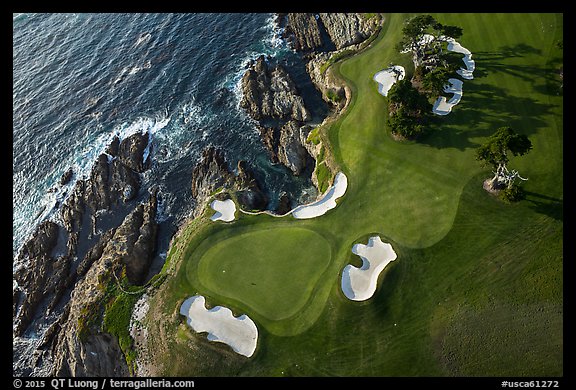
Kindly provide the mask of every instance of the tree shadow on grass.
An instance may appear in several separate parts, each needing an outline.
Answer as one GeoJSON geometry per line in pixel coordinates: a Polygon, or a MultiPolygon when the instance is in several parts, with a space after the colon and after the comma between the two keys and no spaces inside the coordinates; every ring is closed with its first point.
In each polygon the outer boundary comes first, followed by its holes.
{"type": "Polygon", "coordinates": [[[391,304],[392,306],[391,297],[398,291],[401,276],[400,267],[392,262],[389,269],[383,271],[383,275],[381,274],[378,279],[378,287],[374,294],[374,296],[370,299],[376,308],[375,311],[379,317],[389,320],[391,314],[391,304]]]}
{"type": "Polygon", "coordinates": [[[481,146],[470,139],[490,136],[498,128],[504,126],[510,126],[519,132],[528,136],[537,132],[537,128],[549,126],[541,117],[549,114],[553,106],[539,102],[531,97],[523,96],[512,96],[508,94],[506,89],[498,86],[471,81],[464,84],[462,101],[454,107],[452,112],[446,116],[433,115],[429,132],[421,138],[419,142],[438,148],[446,148],[450,147],[462,150],[481,146]]]}
{"type": "Polygon", "coordinates": [[[563,221],[563,200],[532,192],[528,191],[525,191],[526,196],[526,200],[531,203],[530,207],[536,212],[545,215],[558,221],[563,221]]]}
{"type": "Polygon", "coordinates": [[[503,46],[496,51],[488,52],[481,52],[473,53],[476,65],[474,73],[475,79],[480,79],[487,76],[490,73],[497,72],[506,74],[523,80],[531,83],[535,92],[553,96],[558,95],[558,88],[561,84],[559,73],[559,69],[563,62],[561,57],[557,56],[547,59],[543,66],[527,64],[511,64],[506,61],[510,59],[532,55],[541,56],[542,52],[541,50],[525,44],[519,44],[514,46],[503,46]]]}

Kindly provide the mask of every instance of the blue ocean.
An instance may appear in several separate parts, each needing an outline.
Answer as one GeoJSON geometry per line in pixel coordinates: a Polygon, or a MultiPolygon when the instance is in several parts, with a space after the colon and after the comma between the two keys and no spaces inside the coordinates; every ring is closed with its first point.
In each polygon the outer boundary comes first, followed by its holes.
{"type": "MultiPolygon", "coordinates": [[[[285,191],[294,199],[307,200],[317,194],[309,178],[295,177],[284,166],[272,164],[259,136],[255,122],[238,106],[241,98],[240,80],[250,62],[263,55],[286,66],[296,80],[305,80],[302,59],[287,46],[272,14],[115,14],[13,14],[13,252],[14,256],[38,223],[47,218],[52,218],[78,179],[87,178],[94,162],[117,134],[121,139],[135,132],[149,132],[152,136],[149,150],[152,166],[142,177],[143,184],[137,202],[147,197],[149,187],[156,184],[160,187],[159,224],[159,257],[165,254],[170,238],[195,205],[190,193],[191,173],[205,147],[212,144],[222,149],[232,169],[240,159],[247,160],[264,186],[271,200],[269,208],[274,208],[280,193],[285,191]],[[58,185],[61,175],[73,167],[74,179],[63,188],[58,185]]],[[[303,90],[314,88],[309,81],[303,90]]]]}

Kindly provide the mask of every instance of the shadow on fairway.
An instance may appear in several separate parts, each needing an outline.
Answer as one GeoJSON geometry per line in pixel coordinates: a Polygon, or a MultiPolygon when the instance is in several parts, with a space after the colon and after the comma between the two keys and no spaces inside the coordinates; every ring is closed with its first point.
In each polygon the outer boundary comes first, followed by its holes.
{"type": "Polygon", "coordinates": [[[503,73],[523,80],[531,83],[535,92],[548,95],[557,96],[561,81],[559,75],[559,71],[563,61],[562,58],[557,56],[547,59],[544,66],[513,64],[505,63],[511,58],[516,58],[528,56],[542,56],[541,50],[525,44],[519,44],[514,46],[503,46],[499,50],[490,52],[480,52],[474,53],[474,58],[477,66],[474,72],[475,79],[480,79],[487,76],[491,73],[503,73]],[[543,79],[543,83],[534,82],[539,79],[543,79]]]}
{"type": "Polygon", "coordinates": [[[389,321],[392,313],[390,313],[391,305],[395,305],[391,302],[391,298],[395,295],[400,287],[401,267],[397,266],[400,264],[389,264],[393,266],[381,274],[378,279],[379,287],[372,298],[374,306],[378,309],[375,310],[378,316],[389,321]]]}
{"type": "Polygon", "coordinates": [[[498,128],[504,126],[509,126],[528,136],[536,133],[538,129],[550,125],[540,118],[550,114],[553,106],[549,104],[544,104],[530,97],[522,96],[511,96],[506,89],[491,84],[479,84],[472,81],[464,84],[464,94],[461,102],[454,108],[453,112],[446,116],[433,118],[431,131],[419,141],[437,148],[445,148],[452,147],[461,150],[477,147],[481,144],[470,140],[473,138],[488,137],[498,128]]]}
{"type": "Polygon", "coordinates": [[[530,207],[536,212],[545,215],[558,221],[563,221],[563,200],[555,198],[528,191],[525,191],[526,196],[526,200],[531,203],[530,207]]]}

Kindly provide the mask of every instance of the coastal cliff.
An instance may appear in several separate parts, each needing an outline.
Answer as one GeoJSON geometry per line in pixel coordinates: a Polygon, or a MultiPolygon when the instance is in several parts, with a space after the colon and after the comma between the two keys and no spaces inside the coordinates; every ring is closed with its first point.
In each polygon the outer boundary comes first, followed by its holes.
{"type": "MultiPolygon", "coordinates": [[[[154,187],[147,202],[137,204],[133,202],[141,188],[140,174],[150,167],[145,151],[149,143],[149,134],[136,133],[120,141],[116,136],[108,146],[105,153],[100,154],[94,163],[88,178],[78,179],[63,204],[54,205],[54,217],[43,221],[25,243],[15,259],[13,298],[13,335],[17,337],[48,327],[34,352],[30,354],[23,353],[20,359],[32,359],[31,366],[55,365],[44,369],[59,374],[99,376],[116,375],[125,373],[121,363],[125,361],[114,337],[96,326],[79,339],[79,318],[88,315],[87,309],[91,304],[94,310],[90,313],[101,313],[101,308],[96,310],[97,304],[103,304],[102,281],[111,263],[121,268],[130,284],[139,285],[145,281],[154,251],[157,232],[156,211],[158,190],[154,187]],[[109,215],[120,217],[118,224],[104,231],[98,228],[101,224],[110,225],[109,215]]],[[[58,184],[65,185],[75,175],[69,169],[58,184]]]]}

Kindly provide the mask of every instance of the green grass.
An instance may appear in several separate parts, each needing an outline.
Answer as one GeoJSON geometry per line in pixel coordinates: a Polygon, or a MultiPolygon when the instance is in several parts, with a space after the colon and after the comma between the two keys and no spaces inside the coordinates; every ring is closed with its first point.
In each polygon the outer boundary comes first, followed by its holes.
{"type": "Polygon", "coordinates": [[[331,248],[327,241],[320,235],[311,230],[294,227],[285,227],[262,230],[252,230],[238,234],[225,240],[218,240],[218,236],[209,237],[210,247],[202,256],[197,271],[192,268],[188,271],[197,272],[199,281],[210,290],[219,295],[243,302],[250,309],[271,320],[280,320],[288,318],[300,311],[309,300],[320,277],[331,260],[331,248]]]}
{"type": "Polygon", "coordinates": [[[402,23],[409,15],[389,14],[373,48],[334,64],[334,71],[347,81],[353,97],[346,112],[326,130],[331,152],[349,179],[348,190],[335,209],[313,220],[242,215],[232,225],[195,221],[169,253],[176,266],[175,274],[163,284],[161,298],[152,303],[162,314],[158,334],[167,334],[163,342],[171,345],[163,359],[172,363],[164,369],[167,375],[438,376],[462,375],[551,376],[563,375],[562,346],[563,181],[562,128],[563,106],[556,70],[562,62],[562,51],[554,44],[562,38],[562,15],[548,14],[433,14],[440,23],[462,26],[464,33],[459,41],[472,52],[476,63],[475,80],[465,80],[463,99],[449,116],[436,118],[428,135],[418,142],[398,142],[391,138],[387,124],[387,99],[379,94],[372,75],[392,63],[405,66],[409,78],[413,70],[410,56],[397,53],[393,48],[400,38],[402,23]],[[246,361],[198,336],[189,341],[196,346],[171,344],[182,319],[174,315],[183,299],[196,293],[205,294],[210,305],[223,305],[254,318],[259,330],[259,345],[254,357],[246,361]],[[506,125],[529,137],[534,147],[528,155],[511,159],[510,166],[525,177],[526,200],[508,205],[483,191],[482,180],[492,174],[474,159],[474,151],[496,128],[506,125]],[[343,266],[358,259],[351,252],[352,245],[378,233],[384,242],[390,242],[398,255],[395,265],[381,275],[375,296],[366,302],[349,302],[340,291],[340,277],[343,266]],[[292,315],[283,290],[272,286],[266,290],[277,306],[249,292],[246,284],[258,275],[271,286],[272,280],[302,278],[300,267],[286,267],[285,259],[311,244],[305,236],[296,243],[278,232],[304,229],[323,238],[317,240],[330,248],[330,260],[318,262],[318,270],[291,285],[304,284],[308,301],[292,315]],[[283,274],[276,276],[275,267],[255,267],[258,249],[251,242],[266,246],[268,263],[277,263],[283,274]],[[241,280],[222,279],[220,265],[231,266],[236,261],[247,262],[249,269],[235,268],[241,280]],[[241,250],[233,251],[241,236],[249,239],[241,250]],[[209,242],[219,243],[211,250],[209,242]]]}

